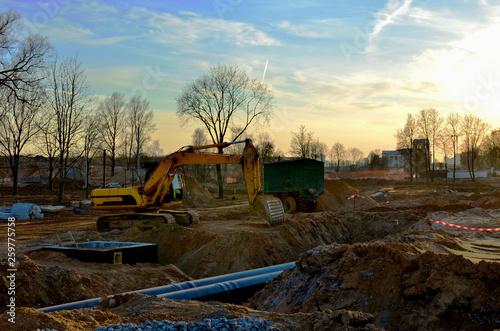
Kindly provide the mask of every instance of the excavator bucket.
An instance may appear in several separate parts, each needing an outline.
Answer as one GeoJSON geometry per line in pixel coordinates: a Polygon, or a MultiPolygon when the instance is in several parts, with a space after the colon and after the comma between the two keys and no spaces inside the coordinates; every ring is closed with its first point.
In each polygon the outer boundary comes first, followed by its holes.
{"type": "Polygon", "coordinates": [[[271,226],[284,223],[284,211],[283,206],[281,202],[278,198],[271,196],[259,195],[256,199],[252,207],[255,210],[264,216],[266,223],[271,226]]]}

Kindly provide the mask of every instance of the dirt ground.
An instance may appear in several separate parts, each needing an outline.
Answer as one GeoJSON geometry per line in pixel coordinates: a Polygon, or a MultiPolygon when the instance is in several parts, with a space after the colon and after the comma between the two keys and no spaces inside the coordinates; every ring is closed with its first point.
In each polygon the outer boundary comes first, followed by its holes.
{"type": "MultiPolygon", "coordinates": [[[[229,186],[226,200],[213,199],[198,183],[191,183],[191,192],[182,208],[196,210],[201,221],[188,227],[168,224],[146,232],[135,228],[98,233],[94,224],[100,214],[87,210],[78,215],[67,209],[59,215],[31,221],[17,221],[16,226],[17,271],[16,276],[16,325],[9,324],[7,312],[0,315],[0,330],[48,328],[63,330],[87,330],[120,322],[142,323],[146,320],[201,321],[206,318],[264,317],[281,330],[371,330],[379,328],[389,330],[491,330],[500,327],[500,293],[497,285],[500,280],[500,232],[472,231],[440,224],[435,221],[476,228],[500,228],[500,177],[472,182],[468,181],[431,183],[370,179],[325,181],[325,193],[319,199],[316,212],[288,215],[284,224],[269,228],[259,214],[251,210],[240,187],[229,186]],[[50,313],[37,312],[36,308],[262,267],[298,260],[296,267],[275,278],[243,306],[210,302],[176,301],[140,295],[128,295],[110,307],[105,301],[98,308],[50,313]],[[159,263],[129,265],[84,263],[59,253],[40,250],[43,246],[57,244],[55,233],[65,243],[70,242],[69,230],[78,243],[93,240],[157,243],[159,263]]],[[[7,225],[0,223],[0,248],[3,282],[0,282],[0,298],[3,311],[9,299],[7,278],[7,225]]],[[[36,202],[32,195],[28,201],[36,202]]]]}

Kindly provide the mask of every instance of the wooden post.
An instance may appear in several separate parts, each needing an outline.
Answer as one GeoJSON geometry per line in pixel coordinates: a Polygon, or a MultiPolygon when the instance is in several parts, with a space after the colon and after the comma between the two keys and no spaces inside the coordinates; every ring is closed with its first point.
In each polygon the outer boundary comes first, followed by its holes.
{"type": "Polygon", "coordinates": [[[355,214],[355,207],[356,195],[354,195],[353,200],[353,206],[352,217],[351,234],[351,243],[355,242],[354,241],[353,239],[354,235],[354,230],[355,214]]]}
{"type": "Polygon", "coordinates": [[[352,215],[353,223],[354,225],[355,213],[355,207],[356,195],[354,195],[353,202],[353,208],[352,215]]]}

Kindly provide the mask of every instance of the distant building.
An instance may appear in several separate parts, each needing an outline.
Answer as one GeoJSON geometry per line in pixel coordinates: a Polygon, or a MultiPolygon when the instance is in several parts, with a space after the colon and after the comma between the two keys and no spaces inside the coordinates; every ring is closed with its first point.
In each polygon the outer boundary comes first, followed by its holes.
{"type": "Polygon", "coordinates": [[[405,157],[402,151],[401,150],[397,150],[395,151],[382,151],[382,158],[385,158],[387,161],[387,166],[390,168],[400,168],[404,167],[404,163],[405,157]]]}
{"type": "Polygon", "coordinates": [[[456,153],[458,154],[455,154],[455,158],[452,158],[445,157],[443,162],[449,166],[453,166],[454,162],[454,159],[455,159],[455,163],[457,167],[460,166],[460,154],[456,153]]]}

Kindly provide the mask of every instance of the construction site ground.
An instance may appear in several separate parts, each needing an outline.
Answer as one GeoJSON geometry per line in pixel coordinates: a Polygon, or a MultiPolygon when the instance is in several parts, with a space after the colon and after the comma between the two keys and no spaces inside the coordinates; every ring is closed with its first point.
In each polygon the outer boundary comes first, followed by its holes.
{"type": "MultiPolygon", "coordinates": [[[[188,227],[171,224],[145,231],[134,228],[104,232],[96,231],[96,219],[103,213],[83,208],[79,215],[69,209],[42,219],[16,222],[16,324],[10,323],[6,308],[9,301],[7,273],[7,221],[0,222],[0,248],[3,282],[0,282],[1,330],[87,330],[118,323],[142,323],[148,320],[162,320],[198,322],[208,318],[262,317],[281,330],[500,330],[500,233],[481,229],[500,228],[500,177],[475,180],[425,182],[393,181],[379,179],[325,180],[325,194],[320,196],[316,210],[287,215],[284,224],[269,227],[258,213],[250,210],[241,185],[227,185],[225,200],[215,199],[196,182],[188,183],[188,192],[180,209],[195,210],[200,216],[199,222],[188,227]],[[111,300],[103,299],[99,307],[49,313],[38,312],[38,308],[218,275],[273,265],[297,260],[296,266],[276,277],[250,299],[236,304],[184,300],[178,301],[136,294],[127,295],[111,300]],[[81,262],[58,252],[40,250],[46,245],[57,245],[56,233],[64,243],[70,243],[69,230],[77,242],[98,241],[141,242],[158,244],[159,263],[111,264],[81,262]],[[434,221],[477,229],[468,230],[438,223],[434,221]]],[[[50,193],[30,194],[34,190],[26,189],[16,198],[2,190],[3,206],[18,202],[56,203],[50,193]]],[[[84,197],[84,192],[75,190],[65,197],[67,204],[84,197]]]]}

